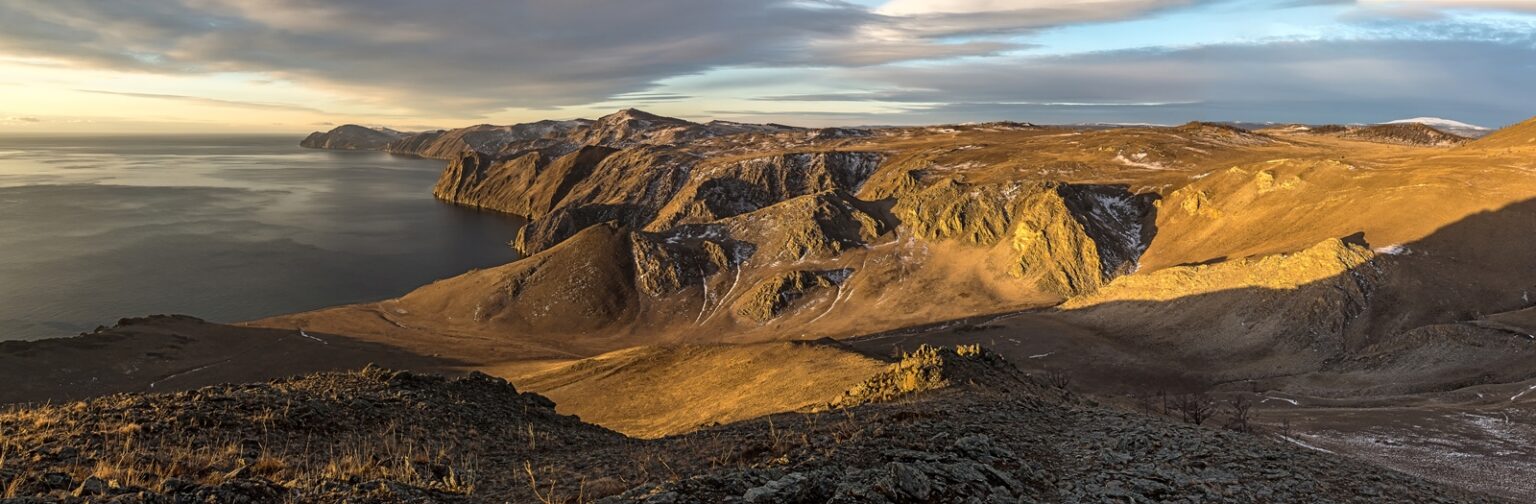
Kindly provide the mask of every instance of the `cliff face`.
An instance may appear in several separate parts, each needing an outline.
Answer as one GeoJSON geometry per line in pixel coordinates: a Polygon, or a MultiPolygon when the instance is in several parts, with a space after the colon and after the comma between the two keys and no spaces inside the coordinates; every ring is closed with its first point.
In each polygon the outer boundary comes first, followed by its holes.
{"type": "MultiPolygon", "coordinates": [[[[1151,211],[1149,201],[1122,187],[1046,183],[969,183],[957,177],[934,177],[885,151],[848,146],[884,135],[912,137],[912,131],[816,130],[719,122],[703,124],[626,109],[587,123],[533,123],[510,128],[486,126],[419,134],[394,145],[417,153],[437,154],[423,145],[459,145],[433,191],[443,201],[519,215],[530,219],[512,244],[529,257],[494,290],[483,290],[484,273],[444,282],[469,284],[463,288],[429,287],[438,303],[410,311],[423,316],[484,320],[486,327],[568,333],[577,329],[667,335],[686,322],[725,334],[738,329],[776,331],[774,327],[804,323],[820,333],[826,323],[853,324],[843,313],[862,312],[865,299],[902,305],[919,302],[956,275],[976,283],[981,295],[958,303],[959,310],[984,310],[997,305],[1026,306],[1092,291],[1112,277],[1132,271],[1147,239],[1140,227],[1151,211]],[[596,277],[561,267],[563,279],[531,275],[538,264],[585,263],[600,250],[603,260],[625,264],[596,277]],[[589,295],[606,301],[565,311],[556,303],[525,307],[519,294],[535,284],[572,303],[589,295]],[[566,327],[537,324],[524,310],[553,310],[583,319],[566,327]],[[593,234],[611,237],[598,247],[593,234]]],[[[869,314],[879,325],[920,318],[930,309],[869,314]]],[[[1022,125],[963,126],[984,133],[1014,133],[1037,129],[1022,125]]]]}
{"type": "Polygon", "coordinates": [[[764,279],[747,289],[746,293],[735,302],[735,311],[738,316],[756,323],[765,323],[780,315],[800,298],[815,291],[835,288],[847,280],[854,272],[850,269],[818,271],[798,270],[772,276],[764,279]]]}
{"type": "Polygon", "coordinates": [[[898,199],[892,212],[918,236],[930,240],[950,240],[972,247],[993,249],[993,256],[1001,259],[1009,274],[1032,283],[1043,291],[1067,297],[1094,291],[1115,276],[1132,271],[1150,236],[1142,225],[1152,211],[1151,198],[1131,194],[1123,188],[1058,184],[972,185],[945,179],[898,199]]]}
{"type": "Polygon", "coordinates": [[[709,222],[754,211],[787,199],[819,192],[837,190],[855,193],[880,163],[880,155],[868,152],[821,152],[786,154],[701,166],[648,227],[652,230],[659,230],[682,224],[709,222]]]}
{"type": "Polygon", "coordinates": [[[548,214],[576,185],[591,175],[598,165],[617,149],[591,146],[555,157],[550,152],[541,150],[530,151],[514,158],[498,160],[493,156],[474,151],[465,151],[451,161],[441,176],[433,191],[434,196],[447,202],[510,213],[532,218],[548,214]]]}

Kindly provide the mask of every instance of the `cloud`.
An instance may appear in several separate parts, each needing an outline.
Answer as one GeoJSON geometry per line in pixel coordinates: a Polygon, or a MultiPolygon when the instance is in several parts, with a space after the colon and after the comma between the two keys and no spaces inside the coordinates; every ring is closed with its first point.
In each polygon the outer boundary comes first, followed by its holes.
{"type": "Polygon", "coordinates": [[[1017,33],[1064,25],[1124,20],[1171,9],[1188,7],[1214,2],[1191,0],[892,0],[878,7],[875,12],[903,20],[902,27],[927,36],[951,36],[1017,33]]]}
{"type": "Polygon", "coordinates": [[[1401,40],[1318,40],[1314,41],[1219,45],[1174,49],[1116,51],[1057,57],[1009,57],[942,65],[898,66],[841,70],[828,79],[884,83],[888,89],[873,92],[784,95],[764,99],[783,102],[877,102],[916,105],[903,122],[937,122],[1008,119],[1042,122],[1080,122],[1094,118],[1177,123],[1192,119],[1353,122],[1396,119],[1405,114],[1452,116],[1472,122],[1510,123],[1536,113],[1536,98],[1527,89],[1536,79],[1536,66],[1509,63],[1536,60],[1536,49],[1530,45],[1481,41],[1401,40]]]}
{"type": "Polygon", "coordinates": [[[25,116],[14,116],[10,117],[0,118],[0,123],[38,123],[43,122],[43,119],[37,117],[25,116]]]}
{"type": "Polygon", "coordinates": [[[1357,0],[1349,3],[1357,7],[1345,13],[1343,19],[1356,21],[1367,20],[1379,20],[1430,21],[1448,19],[1453,11],[1479,11],[1502,12],[1518,14],[1536,14],[1536,3],[1529,0],[1357,0]]]}
{"type": "Polygon", "coordinates": [[[180,101],[206,105],[268,110],[316,112],[323,113],[325,112],[315,108],[302,106],[219,99],[184,95],[152,93],[128,92],[109,91],[105,90],[77,89],[76,91],[88,93],[140,98],[170,100],[180,101]]]}
{"type": "Polygon", "coordinates": [[[1528,0],[1358,0],[1355,3],[1363,7],[1401,8],[1408,9],[1466,9],[1499,10],[1536,13],[1536,4],[1528,0]]]}
{"type": "Polygon", "coordinates": [[[674,93],[646,92],[633,92],[616,95],[610,98],[611,101],[629,103],[650,103],[671,102],[688,100],[695,97],[689,95],[674,93]]]}
{"type": "Polygon", "coordinates": [[[175,73],[254,72],[360,98],[377,104],[444,113],[481,113],[508,108],[544,108],[578,105],[650,90],[659,80],[726,67],[874,66],[894,62],[1002,54],[1029,46],[985,35],[1029,31],[1063,24],[1126,18],[1197,2],[1190,0],[1104,0],[999,2],[1016,6],[1000,10],[978,10],[973,2],[948,2],[926,10],[900,0],[879,12],[841,0],[703,0],[633,1],[573,0],[468,0],[445,2],[398,0],[51,0],[47,2],[0,2],[0,53],[55,59],[96,68],[175,73]]]}
{"type": "MultiPolygon", "coordinates": [[[[897,122],[884,113],[909,114],[909,121],[965,121],[964,115],[1031,120],[1114,117],[1150,122],[1181,122],[1191,116],[1262,119],[1311,113],[1327,117],[1382,114],[1388,106],[1408,109],[1466,107],[1473,122],[1494,122],[1536,109],[1524,87],[1536,79],[1531,64],[1536,18],[1517,14],[1460,16],[1458,8],[1536,13],[1536,3],[1510,0],[1271,0],[1256,3],[1227,0],[891,0],[873,8],[845,0],[463,0],[437,3],[418,0],[52,0],[45,2],[0,2],[0,54],[20,60],[136,72],[191,74],[241,72],[241,79],[289,83],[315,96],[335,96],[345,104],[291,105],[254,99],[113,91],[92,86],[92,92],[220,106],[322,113],[332,108],[381,111],[351,116],[429,121],[518,116],[534,110],[567,112],[618,105],[688,108],[693,100],[720,100],[693,107],[745,115],[775,114],[818,120],[837,117],[863,122],[897,122]],[[1308,41],[1238,43],[1045,56],[1030,43],[1063,40],[1028,35],[1057,27],[1150,18],[1178,11],[1186,14],[1166,29],[1187,29],[1212,11],[1262,14],[1269,9],[1318,5],[1319,35],[1308,41]],[[835,102],[848,102],[847,110],[883,112],[817,112],[835,102]],[[748,111],[747,100],[784,112],[748,111]],[[696,76],[708,86],[671,86],[696,76]],[[1404,20],[1410,11],[1423,13],[1430,22],[1404,20]],[[1333,18],[1349,11],[1348,24],[1333,18]]],[[[1125,32],[1122,47],[1136,44],[1146,24],[1125,32]]]]}

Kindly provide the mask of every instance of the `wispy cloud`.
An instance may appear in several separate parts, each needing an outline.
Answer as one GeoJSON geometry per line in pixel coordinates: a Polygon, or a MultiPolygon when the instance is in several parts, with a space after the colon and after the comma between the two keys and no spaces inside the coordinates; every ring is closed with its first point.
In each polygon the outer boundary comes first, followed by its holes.
{"type": "Polygon", "coordinates": [[[77,89],[76,91],[88,93],[139,98],[182,101],[204,105],[269,110],[298,111],[325,113],[321,109],[304,106],[220,99],[185,95],[135,92],[126,92],[90,89],[77,89]]]}
{"type": "MultiPolygon", "coordinates": [[[[1197,4],[1188,0],[1025,1],[1002,11],[979,11],[964,2],[942,2],[939,9],[915,9],[911,2],[897,1],[878,12],[840,0],[674,0],[651,2],[550,2],[538,0],[471,0],[448,2],[405,0],[55,0],[0,3],[0,53],[57,59],[95,67],[160,72],[252,72],[420,109],[482,112],[508,107],[556,107],[619,99],[650,89],[658,80],[728,66],[870,66],[896,62],[1003,54],[1029,45],[987,35],[1012,34],[1072,23],[1130,18],[1159,10],[1197,4]]],[[[636,100],[664,101],[668,97],[641,95],[636,100]]]]}
{"type": "MultiPolygon", "coordinates": [[[[417,122],[489,120],[514,114],[563,113],[629,105],[820,121],[891,122],[894,114],[912,120],[969,120],[961,115],[1023,119],[1124,116],[1125,120],[1179,122],[1172,115],[1382,114],[1390,106],[1469,110],[1473,121],[1493,122],[1536,110],[1528,90],[1536,33],[1536,1],[1502,0],[890,0],[875,6],[843,0],[679,0],[625,1],[463,0],[447,2],[408,0],[52,0],[45,2],[0,2],[0,60],[62,68],[210,78],[236,73],[248,82],[272,85],[242,87],[244,93],[188,94],[142,92],[147,86],[113,88],[83,80],[63,87],[94,93],[216,107],[325,114],[344,108],[350,120],[417,122]],[[1254,20],[1254,30],[1227,39],[1162,37],[1162,45],[1143,43],[1148,30],[1201,32],[1201,17],[1234,12],[1254,20]],[[1117,44],[1073,52],[1049,46],[1053,34],[1082,28],[1117,44]],[[667,84],[725,74],[704,89],[667,84]],[[776,72],[770,81],[725,77],[776,72]],[[1264,28],[1287,23],[1305,27],[1269,33],[1264,28]],[[281,90],[302,87],[309,103],[281,90]],[[1283,22],[1267,20],[1278,13],[1296,17],[1283,22]]],[[[12,114],[42,114],[34,109],[15,109],[12,114]]]]}

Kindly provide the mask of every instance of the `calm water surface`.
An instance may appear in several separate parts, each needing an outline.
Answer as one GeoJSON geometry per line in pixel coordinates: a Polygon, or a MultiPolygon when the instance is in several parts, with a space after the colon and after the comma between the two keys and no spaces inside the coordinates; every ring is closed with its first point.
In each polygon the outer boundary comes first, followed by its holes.
{"type": "Polygon", "coordinates": [[[430,192],[444,162],[366,153],[308,150],[296,146],[298,138],[286,136],[188,136],[90,137],[0,137],[0,340],[74,335],[122,317],[161,313],[183,313],[226,322],[396,296],[436,279],[516,259],[515,253],[507,244],[522,223],[515,218],[450,206],[432,199],[430,192]]]}

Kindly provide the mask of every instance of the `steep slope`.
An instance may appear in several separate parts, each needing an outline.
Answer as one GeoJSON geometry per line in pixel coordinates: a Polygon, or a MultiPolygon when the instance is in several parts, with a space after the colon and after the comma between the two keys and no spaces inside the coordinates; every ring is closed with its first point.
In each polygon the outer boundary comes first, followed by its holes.
{"type": "Polygon", "coordinates": [[[677,234],[684,235],[723,230],[727,235],[752,245],[751,259],[759,263],[794,263],[810,259],[829,259],[848,251],[873,244],[890,231],[890,225],[863,202],[840,191],[826,191],[791,198],[754,211],[719,220],[714,223],[681,229],[677,234]]]}
{"type": "Polygon", "coordinates": [[[435,197],[448,202],[531,217],[539,217],[552,211],[574,186],[592,174],[599,164],[617,150],[605,147],[582,147],[573,152],[552,158],[553,152],[535,150],[511,159],[493,161],[490,155],[472,151],[464,152],[450,162],[433,191],[435,197]]]}
{"type": "Polygon", "coordinates": [[[1094,290],[1118,274],[1133,270],[1147,239],[1141,226],[1150,213],[1150,199],[1126,193],[1125,189],[1057,184],[1027,185],[1014,184],[973,186],[947,178],[897,200],[892,212],[918,236],[930,240],[952,240],[971,246],[992,248],[991,256],[1011,275],[1038,286],[1040,290],[1065,297],[1094,290]]]}
{"type": "Polygon", "coordinates": [[[275,317],[250,323],[255,327],[282,328],[356,335],[426,355],[450,355],[469,365],[485,366],[513,359],[566,358],[592,355],[624,347],[628,330],[645,310],[637,309],[642,299],[636,286],[630,233],[614,223],[591,226],[555,247],[499,267],[473,271],[426,285],[399,298],[275,317]]]}
{"type": "Polygon", "coordinates": [[[532,253],[549,248],[587,227],[601,222],[616,221],[635,229],[640,229],[653,219],[659,209],[674,196],[690,175],[699,158],[689,153],[645,146],[621,150],[608,156],[579,181],[573,184],[551,211],[541,215],[535,215],[520,232],[514,246],[525,253],[532,253]]]}
{"type": "Polygon", "coordinates": [[[630,244],[626,232],[618,226],[606,224],[588,228],[557,247],[504,266],[476,272],[425,286],[399,299],[395,306],[413,316],[429,315],[434,319],[460,320],[466,323],[508,327],[535,332],[596,330],[618,323],[631,316],[634,292],[630,244]]]}
{"type": "Polygon", "coordinates": [[[1520,149],[1536,147],[1536,117],[1498,130],[1478,140],[1467,145],[1468,148],[1487,149],[1520,149]]]}
{"type": "Polygon", "coordinates": [[[658,231],[682,224],[707,222],[747,213],[790,198],[830,190],[856,192],[878,165],[880,158],[879,154],[864,152],[819,152],[815,153],[795,153],[703,165],[690,174],[690,180],[648,226],[649,230],[658,231]]]}

